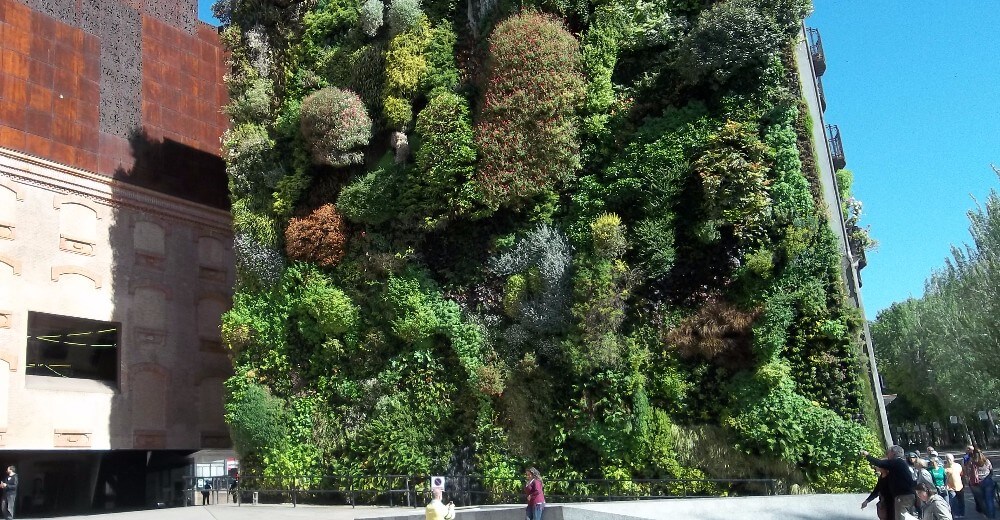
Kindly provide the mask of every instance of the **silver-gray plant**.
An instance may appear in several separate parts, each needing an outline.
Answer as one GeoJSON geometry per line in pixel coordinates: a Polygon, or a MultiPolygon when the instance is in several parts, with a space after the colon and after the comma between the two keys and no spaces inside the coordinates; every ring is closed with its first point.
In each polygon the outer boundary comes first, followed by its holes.
{"type": "Polygon", "coordinates": [[[571,280],[572,248],[563,233],[547,224],[542,224],[518,241],[512,249],[493,259],[490,266],[491,270],[498,275],[507,276],[536,269],[538,287],[528,293],[519,306],[518,321],[526,330],[536,334],[550,335],[559,334],[567,330],[570,323],[570,312],[572,293],[571,280]]]}
{"type": "Polygon", "coordinates": [[[374,37],[377,33],[384,23],[384,3],[380,0],[366,0],[361,6],[359,14],[359,21],[362,31],[370,37],[374,37]]]}

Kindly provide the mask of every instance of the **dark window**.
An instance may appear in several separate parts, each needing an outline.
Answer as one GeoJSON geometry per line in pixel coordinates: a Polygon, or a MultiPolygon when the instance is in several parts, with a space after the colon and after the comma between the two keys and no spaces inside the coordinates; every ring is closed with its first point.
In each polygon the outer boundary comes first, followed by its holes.
{"type": "Polygon", "coordinates": [[[29,311],[26,369],[26,375],[89,379],[109,382],[113,384],[117,383],[118,351],[121,324],[29,311]]]}

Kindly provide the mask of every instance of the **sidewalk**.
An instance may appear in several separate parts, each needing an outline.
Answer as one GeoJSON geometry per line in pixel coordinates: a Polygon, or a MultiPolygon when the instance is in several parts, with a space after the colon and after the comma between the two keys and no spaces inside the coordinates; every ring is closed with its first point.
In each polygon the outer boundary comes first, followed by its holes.
{"type": "MultiPolygon", "coordinates": [[[[724,498],[705,498],[575,504],[549,504],[552,520],[579,518],[593,519],[630,517],[663,520],[729,520],[742,519],[765,520],[871,520],[876,518],[874,505],[862,511],[860,505],[866,495],[862,494],[812,495],[724,498]]],[[[410,517],[423,520],[423,508],[397,508],[366,506],[338,506],[244,505],[222,504],[209,506],[196,506],[144,511],[64,517],[73,520],[298,520],[306,519],[325,520],[350,520],[368,518],[410,517]]],[[[457,520],[474,519],[487,511],[460,509],[457,520]]],[[[516,511],[504,516],[522,517],[520,506],[515,505],[516,511]]]]}

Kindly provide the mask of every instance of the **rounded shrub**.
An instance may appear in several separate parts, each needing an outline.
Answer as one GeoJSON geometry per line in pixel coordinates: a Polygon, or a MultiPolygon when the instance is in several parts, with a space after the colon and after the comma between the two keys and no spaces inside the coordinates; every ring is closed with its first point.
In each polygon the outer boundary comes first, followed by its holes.
{"type": "Polygon", "coordinates": [[[775,57],[785,41],[785,37],[774,19],[749,0],[736,0],[716,4],[700,13],[691,31],[681,43],[678,68],[690,83],[704,82],[717,86],[723,85],[740,76],[751,78],[758,77],[770,60],[775,57]]]}
{"type": "Polygon", "coordinates": [[[580,163],[575,112],[583,98],[585,81],[581,73],[581,58],[579,44],[558,18],[533,11],[511,16],[499,24],[489,38],[488,74],[476,136],[482,158],[477,176],[486,203],[494,208],[503,205],[517,206],[522,200],[552,189],[556,183],[573,175],[580,163]]]}
{"type": "Polygon", "coordinates": [[[412,119],[412,109],[409,100],[399,98],[394,96],[387,96],[383,103],[383,114],[386,120],[386,124],[389,128],[398,129],[405,129],[410,123],[412,119]]]}
{"type": "Polygon", "coordinates": [[[371,37],[375,36],[384,23],[384,6],[381,0],[366,0],[361,6],[359,17],[359,21],[362,31],[367,35],[371,37]]]}
{"type": "Polygon", "coordinates": [[[406,31],[415,26],[420,20],[423,14],[421,8],[419,0],[392,0],[388,10],[388,22],[389,28],[392,34],[398,34],[406,31]]]}
{"type": "Polygon", "coordinates": [[[297,217],[290,220],[285,232],[286,251],[289,258],[297,260],[310,261],[325,267],[336,265],[344,257],[346,238],[346,228],[342,217],[333,204],[324,204],[305,217],[297,217]]]}
{"type": "Polygon", "coordinates": [[[235,447],[241,456],[274,448],[282,445],[287,435],[287,414],[282,400],[272,395],[266,387],[249,381],[243,375],[235,375],[226,384],[229,393],[226,404],[226,420],[229,425],[235,447]]]}
{"type": "Polygon", "coordinates": [[[364,146],[370,141],[372,130],[372,123],[360,98],[353,92],[332,87],[328,87],[315,92],[306,97],[302,102],[300,120],[300,130],[311,151],[314,162],[339,167],[363,162],[363,153],[357,149],[364,146]]]}
{"type": "Polygon", "coordinates": [[[592,242],[596,254],[604,258],[619,258],[624,254],[627,244],[624,227],[619,216],[613,213],[605,213],[595,219],[591,225],[592,242]]]}

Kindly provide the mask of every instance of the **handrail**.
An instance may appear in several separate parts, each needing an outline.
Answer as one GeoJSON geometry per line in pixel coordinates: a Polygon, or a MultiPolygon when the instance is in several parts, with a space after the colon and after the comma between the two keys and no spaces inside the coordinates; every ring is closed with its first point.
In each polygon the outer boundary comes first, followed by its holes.
{"type": "Polygon", "coordinates": [[[817,78],[821,76],[825,73],[826,67],[825,55],[820,34],[818,29],[806,27],[809,51],[814,65],[815,73],[817,78]]]}
{"type": "Polygon", "coordinates": [[[843,169],[846,165],[846,159],[839,127],[836,125],[826,124],[826,134],[829,150],[835,170],[843,169]]]}
{"type": "MultiPolygon", "coordinates": [[[[378,504],[413,507],[423,506],[430,498],[430,475],[390,475],[241,475],[235,488],[224,487],[238,504],[250,500],[253,495],[266,502],[289,502],[294,506],[300,503],[378,504]]],[[[783,480],[775,479],[567,479],[550,478],[545,480],[546,502],[584,502],[722,496],[773,495],[785,493],[783,480]]],[[[477,475],[446,475],[445,495],[460,506],[471,506],[522,502],[523,479],[515,477],[493,477],[477,475]]],[[[186,477],[187,491],[197,495],[199,477],[186,477]]],[[[217,476],[212,486],[217,489],[233,479],[217,476]]]]}

